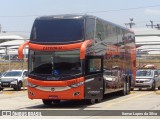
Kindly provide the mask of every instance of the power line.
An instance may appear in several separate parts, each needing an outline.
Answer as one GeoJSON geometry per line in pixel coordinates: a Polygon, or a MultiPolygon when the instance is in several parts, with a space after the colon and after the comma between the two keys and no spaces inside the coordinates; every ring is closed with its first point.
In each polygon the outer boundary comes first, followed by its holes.
{"type": "Polygon", "coordinates": [[[4,31],[7,32],[19,32],[26,33],[30,33],[30,31],[4,31]]]}
{"type": "Polygon", "coordinates": [[[131,10],[140,9],[152,7],[159,7],[160,5],[155,5],[153,6],[148,6],[136,7],[130,8],[120,9],[110,10],[104,11],[90,12],[86,12],[89,13],[96,13],[109,12],[113,12],[120,11],[131,10]]]}
{"type": "Polygon", "coordinates": [[[16,17],[14,18],[19,17],[37,17],[42,15],[21,15],[23,16],[19,15],[21,16],[0,16],[0,18],[11,18],[16,17]]]}
{"type": "Polygon", "coordinates": [[[157,28],[159,31],[160,29],[160,24],[158,24],[154,27],[157,28]]]}
{"type": "Polygon", "coordinates": [[[154,25],[152,20],[150,20],[151,25],[146,24],[147,28],[149,27],[147,26],[151,26],[152,30],[153,28],[155,25],[154,25]]]}
{"type": "Polygon", "coordinates": [[[0,32],[1,34],[1,30],[2,28],[0,23],[0,25],[0,32]]]}
{"type": "MultiPolygon", "coordinates": [[[[159,7],[160,5],[152,5],[154,6],[149,6],[135,7],[131,8],[117,9],[110,10],[98,11],[94,11],[79,13],[74,13],[76,14],[80,14],[93,13],[101,13],[106,12],[104,13],[111,12],[116,12],[130,10],[134,10],[146,8],[155,7],[159,7]]],[[[18,16],[0,16],[0,18],[11,18],[16,17],[14,18],[19,17],[23,17],[21,18],[26,17],[34,17],[43,16],[41,15],[20,15],[18,16]]]]}

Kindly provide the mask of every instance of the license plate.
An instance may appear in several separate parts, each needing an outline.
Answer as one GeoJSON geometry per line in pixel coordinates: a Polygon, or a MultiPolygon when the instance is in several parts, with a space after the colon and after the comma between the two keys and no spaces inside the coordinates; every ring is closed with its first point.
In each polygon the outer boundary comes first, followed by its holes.
{"type": "Polygon", "coordinates": [[[10,84],[8,83],[2,83],[2,85],[7,86],[10,84]]]}
{"type": "Polygon", "coordinates": [[[58,99],[58,96],[56,95],[50,95],[49,94],[48,99],[58,99]]]}

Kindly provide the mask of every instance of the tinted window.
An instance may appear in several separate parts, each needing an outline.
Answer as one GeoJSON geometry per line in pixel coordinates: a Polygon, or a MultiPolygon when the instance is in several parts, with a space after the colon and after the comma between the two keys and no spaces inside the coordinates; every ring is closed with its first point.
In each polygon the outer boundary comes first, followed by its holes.
{"type": "Polygon", "coordinates": [[[95,19],[89,18],[90,19],[86,19],[86,34],[85,39],[89,40],[92,39],[93,40],[94,39],[95,25],[95,19]]]}
{"type": "Polygon", "coordinates": [[[86,70],[87,75],[88,74],[92,74],[102,72],[102,58],[100,57],[96,57],[92,56],[94,57],[88,57],[86,61],[86,68],[85,66],[86,70]]]}
{"type": "Polygon", "coordinates": [[[156,70],[154,75],[157,75],[158,77],[158,72],[156,70]]]}
{"type": "Polygon", "coordinates": [[[29,67],[29,71],[30,75],[35,75],[40,76],[45,78],[45,80],[50,80],[50,78],[54,79],[55,80],[59,80],[74,77],[75,79],[75,75],[79,75],[82,74],[82,68],[80,58],[80,51],[78,50],[63,51],[59,52],[50,52],[36,51],[32,51],[31,49],[30,54],[29,67]]]}
{"type": "Polygon", "coordinates": [[[141,71],[138,70],[136,73],[137,76],[153,76],[153,72],[149,70],[145,70],[141,71]]]}
{"type": "Polygon", "coordinates": [[[8,71],[10,72],[6,72],[4,75],[4,77],[17,77],[22,75],[22,72],[20,71],[8,71]]]}
{"type": "Polygon", "coordinates": [[[33,26],[31,36],[31,42],[51,43],[58,43],[71,42],[82,41],[83,39],[83,32],[84,20],[82,19],[53,19],[51,20],[36,20],[33,26]]]}
{"type": "Polygon", "coordinates": [[[103,23],[97,20],[96,25],[96,37],[95,35],[96,39],[95,43],[99,41],[105,40],[104,39],[104,25],[102,24],[103,23]]]}

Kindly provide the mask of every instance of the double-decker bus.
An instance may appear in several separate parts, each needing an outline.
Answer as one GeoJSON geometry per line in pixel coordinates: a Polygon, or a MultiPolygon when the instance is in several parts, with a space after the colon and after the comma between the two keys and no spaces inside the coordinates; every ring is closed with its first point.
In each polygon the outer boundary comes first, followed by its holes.
{"type": "Polygon", "coordinates": [[[28,97],[31,99],[41,99],[45,105],[49,105],[53,103],[58,103],[62,100],[86,100],[90,103],[100,102],[103,98],[104,94],[119,91],[120,94],[124,95],[128,94],[135,80],[136,61],[135,56],[135,40],[134,33],[127,29],[120,26],[91,15],[55,15],[53,16],[45,16],[37,18],[34,22],[31,33],[29,41],[21,45],[18,50],[19,52],[19,59],[23,59],[23,50],[26,45],[30,46],[29,47],[28,62],[28,68],[29,72],[28,79],[28,97]]]}

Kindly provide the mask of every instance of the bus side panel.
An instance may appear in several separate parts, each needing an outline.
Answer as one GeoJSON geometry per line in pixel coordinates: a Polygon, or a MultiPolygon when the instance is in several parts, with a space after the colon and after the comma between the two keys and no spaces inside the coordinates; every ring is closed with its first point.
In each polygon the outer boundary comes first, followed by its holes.
{"type": "Polygon", "coordinates": [[[98,73],[100,74],[89,75],[85,77],[85,85],[84,83],[85,91],[85,97],[84,95],[85,99],[102,99],[103,97],[103,91],[104,93],[103,88],[103,75],[102,73],[98,73]]]}

